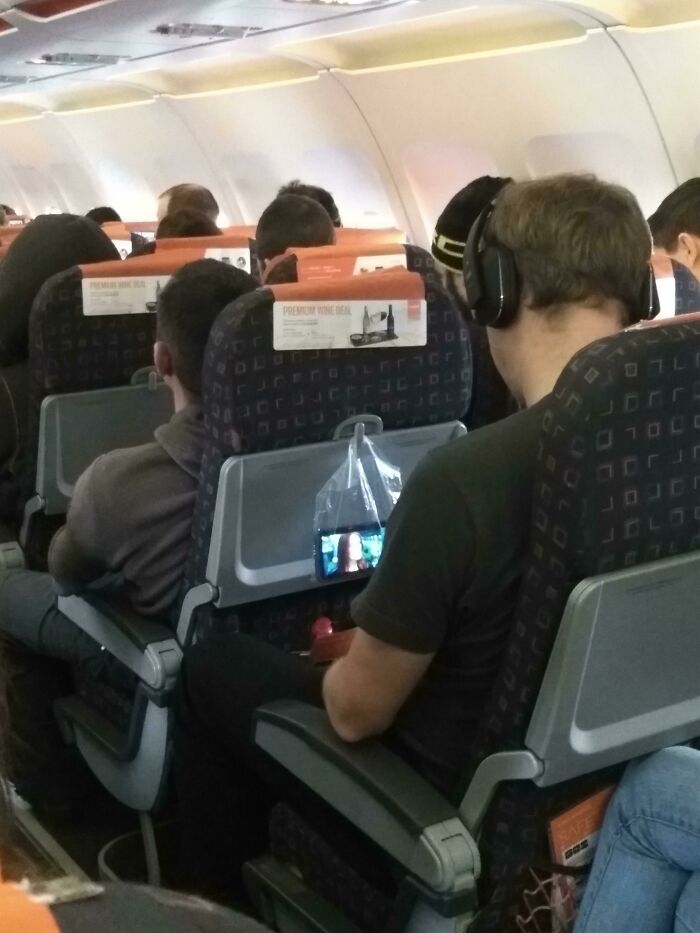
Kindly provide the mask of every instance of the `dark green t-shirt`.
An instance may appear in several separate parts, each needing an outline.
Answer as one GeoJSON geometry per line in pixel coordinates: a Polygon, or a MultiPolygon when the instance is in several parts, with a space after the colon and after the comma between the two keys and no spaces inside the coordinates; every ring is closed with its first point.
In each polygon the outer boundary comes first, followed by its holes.
{"type": "Polygon", "coordinates": [[[366,589],[353,603],[352,616],[358,626],[376,638],[412,652],[437,654],[419,685],[400,712],[391,732],[426,777],[448,794],[457,786],[471,739],[493,685],[512,620],[530,536],[532,491],[542,418],[547,399],[532,407],[452,442],[427,457],[410,478],[389,521],[381,560],[366,589]]]}

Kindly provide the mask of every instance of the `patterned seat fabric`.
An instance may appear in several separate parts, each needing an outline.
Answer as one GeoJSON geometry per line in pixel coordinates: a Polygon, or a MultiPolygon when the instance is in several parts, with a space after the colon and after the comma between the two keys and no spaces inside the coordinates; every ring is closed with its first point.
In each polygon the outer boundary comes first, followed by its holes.
{"type": "MultiPolygon", "coordinates": [[[[578,354],[560,377],[544,418],[534,496],[531,554],[522,585],[519,607],[500,672],[478,736],[471,747],[464,788],[479,762],[492,753],[521,747],[566,601],[575,585],[586,577],[700,548],[700,324],[676,324],[601,340],[578,354]]],[[[469,933],[516,933],[520,897],[531,866],[547,862],[546,819],[593,791],[614,781],[621,769],[614,769],[541,790],[529,782],[515,782],[502,786],[489,810],[479,844],[483,862],[481,889],[483,908],[469,933]]],[[[288,855],[313,887],[318,870],[309,868],[310,852],[319,850],[301,816],[285,814],[286,835],[295,841],[288,855]],[[298,851],[305,839],[307,852],[298,851]]],[[[352,898],[326,877],[319,889],[348,916],[353,916],[352,898]]],[[[279,817],[272,820],[272,835],[279,847],[279,817]]]]}
{"type": "Polygon", "coordinates": [[[671,260],[675,282],[676,308],[676,316],[693,313],[700,311],[700,282],[690,270],[679,262],[671,260]]]}
{"type": "MultiPolygon", "coordinates": [[[[38,294],[31,311],[29,329],[29,378],[28,401],[27,460],[22,479],[22,488],[26,499],[34,492],[40,409],[43,399],[48,395],[127,385],[134,371],[152,363],[152,349],[155,336],[155,316],[146,314],[130,315],[84,316],[82,306],[82,272],[76,267],[49,279],[38,294]]],[[[44,548],[39,544],[36,549],[39,560],[44,548]]]]}
{"type": "MultiPolygon", "coordinates": [[[[203,403],[207,436],[193,527],[193,543],[186,573],[187,588],[204,580],[220,468],[227,458],[237,453],[252,453],[330,440],[336,427],[350,416],[371,412],[382,417],[386,431],[459,419],[468,406],[471,383],[471,353],[466,328],[444,292],[428,253],[410,247],[413,267],[424,276],[428,313],[428,343],[426,347],[276,353],[272,347],[272,292],[266,288],[242,297],[220,315],[210,337],[204,369],[203,403]]],[[[339,585],[219,613],[201,612],[197,630],[200,636],[219,623],[259,636],[290,651],[308,647],[308,623],[325,613],[341,624],[349,618],[348,605],[358,586],[339,585]]]]}
{"type": "Polygon", "coordinates": [[[474,430],[502,419],[516,412],[518,407],[506,384],[497,369],[492,357],[486,330],[472,322],[468,322],[474,361],[474,380],[471,404],[465,420],[468,430],[474,430]]]}
{"type": "MultiPolygon", "coordinates": [[[[676,323],[599,341],[577,355],[559,380],[545,416],[534,495],[531,555],[523,580],[518,610],[502,668],[471,753],[472,766],[496,751],[521,747],[566,601],[577,582],[587,577],[699,549],[700,543],[700,325],[676,323]]],[[[593,775],[549,790],[515,782],[501,788],[488,813],[480,843],[483,861],[482,892],[488,903],[473,931],[514,931],[519,889],[529,865],[546,856],[546,818],[610,779],[610,775],[593,775]]]]}

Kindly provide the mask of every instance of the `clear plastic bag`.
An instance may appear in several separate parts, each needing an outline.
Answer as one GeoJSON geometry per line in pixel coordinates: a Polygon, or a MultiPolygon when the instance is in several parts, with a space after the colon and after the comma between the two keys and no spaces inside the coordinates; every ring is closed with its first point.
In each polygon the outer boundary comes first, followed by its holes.
{"type": "Polygon", "coordinates": [[[317,495],[315,513],[316,571],[320,580],[350,578],[354,573],[371,571],[378,562],[381,553],[385,525],[403,487],[400,469],[381,458],[375,446],[365,434],[363,424],[357,424],[345,460],[317,495]]]}

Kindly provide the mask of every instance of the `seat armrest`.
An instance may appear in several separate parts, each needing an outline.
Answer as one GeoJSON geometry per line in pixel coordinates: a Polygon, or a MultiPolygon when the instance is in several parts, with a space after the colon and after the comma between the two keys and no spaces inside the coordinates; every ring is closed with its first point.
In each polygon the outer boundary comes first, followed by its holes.
{"type": "Polygon", "coordinates": [[[346,743],[337,736],[323,710],[294,701],[284,701],[260,707],[255,714],[255,740],[257,744],[431,889],[442,894],[454,894],[472,890],[480,871],[480,860],[476,844],[453,806],[404,761],[378,741],[369,740],[356,744],[346,743]]]}
{"type": "Polygon", "coordinates": [[[164,624],[140,615],[122,599],[109,598],[93,593],[86,593],[80,596],[58,597],[58,608],[66,616],[154,690],[172,690],[180,666],[182,652],[172,630],[164,624]]]}

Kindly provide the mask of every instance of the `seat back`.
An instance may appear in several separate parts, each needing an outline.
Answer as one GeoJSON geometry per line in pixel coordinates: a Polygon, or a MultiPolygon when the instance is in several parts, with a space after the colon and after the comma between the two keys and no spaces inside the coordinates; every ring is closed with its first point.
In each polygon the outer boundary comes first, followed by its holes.
{"type": "Polygon", "coordinates": [[[407,240],[404,232],[397,228],[383,228],[375,229],[342,227],[335,230],[336,245],[343,246],[350,244],[367,246],[376,245],[404,244],[407,240]]]}
{"type": "Polygon", "coordinates": [[[407,268],[406,246],[399,244],[370,243],[366,244],[349,242],[343,245],[339,245],[307,248],[290,248],[282,255],[271,260],[265,271],[266,284],[286,282],[310,282],[333,278],[362,274],[392,268],[407,268]]]}
{"type": "MultiPolygon", "coordinates": [[[[386,432],[457,421],[468,404],[471,370],[469,346],[463,322],[436,280],[429,284],[414,273],[399,270],[323,282],[266,288],[242,297],[221,314],[212,331],[203,369],[203,404],[207,436],[193,525],[193,543],[185,579],[190,588],[206,581],[219,478],[226,459],[328,442],[345,419],[367,414],[381,417],[386,432]],[[401,347],[388,342],[374,348],[278,351],[273,348],[274,300],[292,303],[304,300],[400,299],[405,295],[425,294],[427,307],[427,346],[401,347]]],[[[227,622],[272,638],[283,647],[306,645],[306,632],[301,633],[300,619],[306,622],[315,593],[327,609],[329,599],[336,607],[335,616],[344,609],[350,589],[337,586],[314,590],[305,601],[258,602],[226,617],[227,622]]],[[[270,538],[279,539],[276,526],[265,530],[270,538]]],[[[310,533],[314,513],[307,516],[310,533]]]]}
{"type": "Polygon", "coordinates": [[[251,242],[247,237],[236,234],[215,236],[187,237],[177,238],[164,238],[155,241],[155,254],[164,254],[173,250],[181,251],[186,250],[190,251],[195,258],[213,258],[235,266],[250,274],[253,267],[251,252],[251,242]]]}
{"type": "Polygon", "coordinates": [[[661,306],[660,318],[665,318],[700,312],[700,283],[690,269],[677,261],[669,259],[665,254],[655,253],[652,257],[652,266],[654,273],[661,306]]]}
{"type": "MultiPolygon", "coordinates": [[[[516,615],[498,676],[471,751],[468,779],[488,754],[523,748],[535,703],[569,596],[581,580],[689,553],[700,548],[700,510],[697,498],[700,482],[700,324],[679,320],[664,326],[633,330],[592,344],[576,355],[560,376],[544,416],[534,492],[532,538],[516,615]]],[[[527,783],[504,783],[490,806],[483,831],[484,883],[490,901],[477,922],[477,930],[503,930],[503,913],[519,877],[537,855],[546,856],[541,834],[545,815],[563,809],[571,796],[585,796],[586,781],[544,790],[527,783]]],[[[534,721],[531,739],[539,743],[546,730],[539,719],[534,721]]],[[[608,634],[620,650],[625,641],[620,631],[608,634]]],[[[611,599],[618,582],[606,584],[611,599]]]]}
{"type": "MultiPolygon", "coordinates": [[[[155,334],[155,295],[176,269],[193,258],[189,251],[179,251],[162,257],[148,256],[130,260],[127,264],[117,260],[73,268],[50,279],[40,291],[31,310],[29,326],[29,378],[27,424],[27,454],[22,477],[22,490],[25,501],[36,492],[37,464],[41,407],[46,396],[129,385],[133,372],[151,364],[155,334]]],[[[44,534],[34,534],[25,522],[24,535],[37,566],[43,566],[45,547],[44,534]]],[[[45,454],[56,462],[57,452],[50,453],[44,448],[45,454]]]]}
{"type": "Polygon", "coordinates": [[[35,489],[47,516],[66,514],[78,478],[97,457],[110,451],[150,442],[157,427],[167,422],[172,414],[172,395],[164,383],[156,382],[154,378],[150,383],[50,396],[44,399],[41,407],[35,489]]]}

